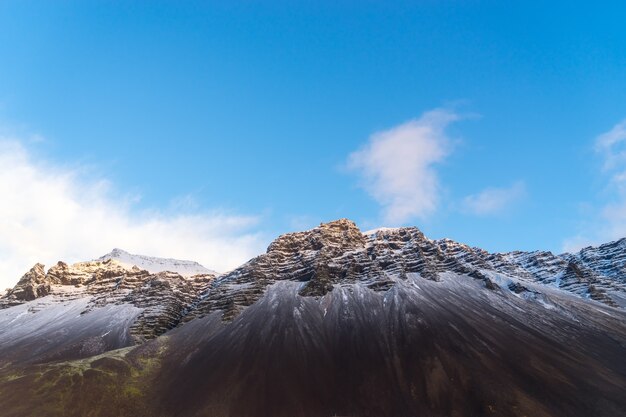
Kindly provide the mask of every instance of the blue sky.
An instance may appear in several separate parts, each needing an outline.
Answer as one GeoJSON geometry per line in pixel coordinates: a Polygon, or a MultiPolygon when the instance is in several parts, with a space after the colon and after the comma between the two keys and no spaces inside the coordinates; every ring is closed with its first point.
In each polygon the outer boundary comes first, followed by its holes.
{"type": "Polygon", "coordinates": [[[118,231],[106,225],[111,211],[122,232],[128,224],[141,223],[130,240],[122,233],[117,245],[133,251],[167,252],[227,268],[261,250],[273,236],[342,217],[353,218],[364,230],[380,226],[416,225],[432,238],[448,237],[494,251],[541,249],[559,251],[626,235],[625,161],[626,77],[626,8],[619,3],[527,2],[510,5],[495,1],[345,2],[119,2],[68,1],[60,2],[4,1],[0,3],[0,135],[3,139],[5,207],[4,226],[0,222],[0,258],[14,266],[1,272],[10,274],[39,257],[78,259],[114,243],[115,236],[87,245],[71,229],[118,231]],[[54,192],[68,197],[52,209],[35,196],[54,192]],[[91,209],[98,213],[98,224],[83,225],[91,209]],[[190,235],[173,231],[180,220],[190,235]],[[72,207],[84,215],[69,216],[65,207],[72,207]],[[209,226],[193,229],[191,218],[209,226]],[[31,236],[11,244],[17,234],[31,236]],[[175,245],[164,245],[176,233],[175,245]],[[226,250],[236,254],[224,262],[226,250]]]}

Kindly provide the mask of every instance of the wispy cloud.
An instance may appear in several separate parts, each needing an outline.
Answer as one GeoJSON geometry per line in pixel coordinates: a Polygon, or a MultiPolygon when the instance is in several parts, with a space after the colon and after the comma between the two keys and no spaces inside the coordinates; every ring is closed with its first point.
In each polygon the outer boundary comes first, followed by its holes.
{"type": "Polygon", "coordinates": [[[445,160],[451,150],[451,142],[446,132],[446,126],[460,118],[458,114],[444,109],[436,109],[425,113],[420,117],[385,131],[374,133],[362,148],[352,153],[348,159],[348,167],[359,173],[362,187],[382,206],[384,219],[387,224],[401,224],[413,218],[424,218],[433,213],[438,206],[441,192],[437,169],[437,164],[445,160]]]}
{"type": "Polygon", "coordinates": [[[263,238],[252,230],[260,220],[254,216],[243,216],[223,211],[202,212],[187,210],[139,210],[134,197],[122,198],[114,196],[111,184],[106,179],[94,180],[81,180],[82,170],[59,167],[35,159],[18,140],[1,140],[0,145],[0,195],[2,199],[0,206],[0,287],[12,286],[21,275],[36,262],[43,262],[48,265],[62,258],[68,261],[88,260],[104,254],[117,246],[134,253],[196,260],[210,268],[223,271],[235,267],[263,250],[263,238]]]}
{"type": "Polygon", "coordinates": [[[602,159],[602,172],[607,181],[606,188],[611,196],[602,207],[596,208],[595,217],[592,221],[586,222],[586,228],[579,235],[565,239],[563,249],[567,251],[574,251],[586,246],[626,237],[626,120],[623,120],[608,131],[598,136],[594,142],[594,148],[596,152],[602,159]]]}
{"type": "Polygon", "coordinates": [[[626,119],[617,124],[609,131],[598,136],[595,141],[595,150],[603,156],[604,160],[603,167],[605,171],[611,171],[615,169],[622,170],[625,168],[626,162],[626,119]]]}
{"type": "Polygon", "coordinates": [[[499,188],[493,187],[487,188],[476,194],[470,195],[464,198],[462,204],[462,211],[480,216],[498,214],[502,213],[514,204],[522,199],[526,194],[526,187],[523,181],[518,181],[508,187],[499,188]]]}

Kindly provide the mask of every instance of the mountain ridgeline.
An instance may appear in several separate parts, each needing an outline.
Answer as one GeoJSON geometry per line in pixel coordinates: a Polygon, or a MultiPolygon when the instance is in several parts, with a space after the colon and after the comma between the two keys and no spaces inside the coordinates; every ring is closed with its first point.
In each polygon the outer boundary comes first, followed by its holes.
{"type": "Polygon", "coordinates": [[[35,265],[0,300],[0,415],[14,416],[450,416],[626,416],[626,239],[560,256],[546,251],[491,253],[446,239],[430,240],[416,228],[383,229],[362,233],[353,222],[343,219],[310,230],[278,237],[266,252],[227,274],[219,274],[193,262],[132,255],[118,249],[96,260],[70,265],[60,262],[46,271],[42,264],[35,265]]]}

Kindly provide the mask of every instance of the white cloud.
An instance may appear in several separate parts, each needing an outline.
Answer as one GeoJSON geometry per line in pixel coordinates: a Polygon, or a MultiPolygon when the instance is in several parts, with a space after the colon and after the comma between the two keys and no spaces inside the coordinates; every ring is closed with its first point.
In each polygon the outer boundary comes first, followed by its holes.
{"type": "Polygon", "coordinates": [[[389,225],[400,224],[416,217],[424,218],[433,213],[439,204],[441,190],[436,165],[444,160],[451,150],[451,143],[444,130],[450,123],[459,119],[459,115],[444,109],[436,109],[425,113],[420,117],[385,131],[374,133],[365,146],[350,155],[348,159],[348,167],[360,173],[362,186],[383,208],[384,221],[389,225]]]}
{"type": "Polygon", "coordinates": [[[565,251],[574,251],[586,246],[599,244],[626,237],[626,120],[623,120],[608,131],[598,136],[595,140],[595,150],[602,159],[602,171],[607,179],[607,191],[611,193],[611,198],[605,202],[603,206],[595,209],[595,218],[585,223],[585,230],[577,236],[565,239],[563,246],[565,251]]]}
{"type": "Polygon", "coordinates": [[[158,210],[138,210],[135,198],[115,198],[107,180],[92,181],[81,179],[82,170],[57,167],[38,161],[17,141],[2,140],[0,144],[0,272],[0,288],[11,286],[36,262],[43,262],[48,266],[60,259],[71,262],[92,259],[106,253],[116,246],[133,253],[195,260],[212,269],[224,271],[237,266],[263,250],[263,240],[259,234],[249,230],[258,223],[258,218],[251,216],[241,216],[219,211],[199,213],[179,210],[173,214],[158,210]]]}
{"type": "Polygon", "coordinates": [[[598,136],[595,141],[595,148],[597,152],[601,153],[604,159],[604,170],[609,171],[620,167],[623,169],[626,162],[626,120],[624,120],[617,124],[609,131],[598,136]]]}
{"type": "Polygon", "coordinates": [[[509,187],[498,188],[494,187],[487,188],[479,193],[465,197],[462,203],[462,209],[466,212],[477,215],[489,215],[501,213],[515,203],[522,199],[526,193],[526,189],[525,185],[521,180],[513,184],[509,187]]]}

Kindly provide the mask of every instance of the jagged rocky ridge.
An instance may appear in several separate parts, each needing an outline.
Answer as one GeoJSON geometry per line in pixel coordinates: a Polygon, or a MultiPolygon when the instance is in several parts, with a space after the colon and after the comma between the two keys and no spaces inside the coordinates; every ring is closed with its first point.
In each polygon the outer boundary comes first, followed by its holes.
{"type": "Polygon", "coordinates": [[[616,307],[626,307],[626,239],[596,248],[586,248],[578,254],[553,255],[549,252],[516,252],[505,254],[494,254],[446,239],[430,241],[416,228],[381,229],[364,234],[349,220],[339,220],[308,231],[281,236],[270,245],[266,253],[214,281],[201,295],[199,301],[187,319],[218,310],[224,311],[225,318],[230,319],[259,298],[268,284],[277,280],[289,280],[303,283],[299,293],[303,296],[322,296],[339,284],[360,283],[375,291],[387,291],[394,283],[392,277],[406,278],[407,274],[415,273],[426,279],[437,281],[442,273],[451,272],[472,277],[482,281],[488,289],[494,290],[501,287],[509,287],[517,293],[529,292],[524,283],[545,284],[616,307]]]}
{"type": "Polygon", "coordinates": [[[429,415],[608,416],[626,413],[623,393],[626,388],[626,315],[624,308],[624,240],[570,254],[554,255],[548,252],[493,254],[448,240],[429,240],[416,228],[381,229],[363,234],[352,221],[338,220],[308,231],[284,235],[275,240],[264,253],[225,275],[206,274],[188,277],[171,272],[152,273],[110,258],[70,265],[59,263],[47,271],[38,264],[0,299],[0,399],[17,415],[34,415],[35,403],[48,410],[47,402],[84,395],[86,390],[104,402],[94,415],[215,416],[429,415]],[[40,400],[25,408],[5,395],[26,390],[40,400]],[[41,397],[40,374],[55,380],[49,397],[41,397]],[[141,397],[122,401],[124,384],[141,391],[141,397]],[[105,394],[101,384],[110,377],[114,394],[105,394]],[[96,377],[98,394],[91,393],[87,376],[96,377]]]}
{"type": "Polygon", "coordinates": [[[362,233],[353,222],[344,219],[322,225],[309,231],[287,234],[279,237],[269,246],[267,252],[229,273],[221,276],[195,262],[131,255],[118,248],[97,260],[70,265],[60,262],[45,272],[43,264],[37,264],[19,280],[16,286],[0,298],[1,309],[51,295],[51,302],[90,297],[86,312],[99,305],[129,303],[144,310],[130,332],[137,341],[153,338],[182,323],[215,311],[221,311],[225,320],[232,320],[246,307],[257,301],[271,283],[284,280],[300,282],[300,296],[323,296],[337,285],[359,283],[375,291],[387,291],[394,283],[393,277],[406,278],[407,274],[415,273],[426,279],[437,281],[442,273],[451,272],[472,277],[483,282],[489,290],[507,288],[517,294],[533,293],[525,284],[538,283],[559,289],[615,307],[626,307],[626,239],[599,246],[586,248],[575,254],[555,255],[547,251],[499,253],[492,253],[447,239],[431,240],[415,227],[385,228],[362,233]],[[152,273],[130,263],[149,265],[152,273]],[[179,269],[176,273],[162,268],[179,269]],[[189,271],[202,273],[189,276],[189,271]]]}
{"type": "Polygon", "coordinates": [[[134,266],[129,266],[111,258],[103,260],[82,262],[71,265],[59,262],[44,273],[44,265],[37,264],[19,280],[15,287],[7,292],[0,300],[0,309],[13,307],[29,303],[28,312],[44,311],[49,305],[64,304],[79,300],[85,303],[80,315],[87,315],[92,311],[108,305],[131,305],[141,310],[139,314],[127,330],[126,341],[138,343],[151,339],[178,325],[197,296],[215,278],[215,274],[200,274],[189,277],[184,277],[177,273],[166,271],[151,273],[134,266]]]}

